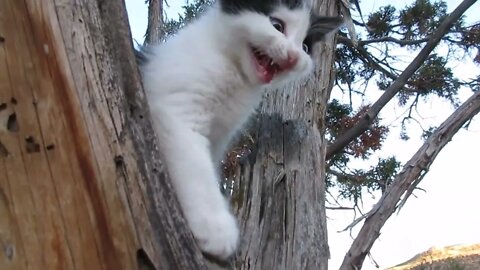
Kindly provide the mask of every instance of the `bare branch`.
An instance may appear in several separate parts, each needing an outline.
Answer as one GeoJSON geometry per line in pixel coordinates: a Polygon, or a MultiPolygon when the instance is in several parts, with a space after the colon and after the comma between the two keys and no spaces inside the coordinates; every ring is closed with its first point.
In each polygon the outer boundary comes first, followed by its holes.
{"type": "MultiPolygon", "coordinates": [[[[381,37],[383,38],[379,38],[367,40],[359,40],[358,42],[358,46],[362,46],[374,43],[392,42],[401,46],[413,45],[417,45],[428,41],[430,39],[428,38],[424,38],[416,40],[401,40],[396,38],[390,37],[381,37]]],[[[351,40],[347,38],[342,36],[339,36],[338,41],[340,43],[348,45],[351,44],[351,40]]]]}
{"type": "Polygon", "coordinates": [[[337,177],[338,178],[347,179],[345,178],[352,179],[359,179],[362,177],[356,174],[349,174],[345,172],[340,172],[330,168],[327,169],[328,173],[329,173],[337,177]]]}
{"type": "Polygon", "coordinates": [[[326,209],[329,210],[354,210],[354,208],[352,207],[345,207],[339,206],[341,207],[328,207],[327,205],[326,209]]]}
{"type": "MultiPolygon", "coordinates": [[[[342,43],[353,48],[356,48],[357,52],[361,55],[360,60],[374,69],[382,73],[390,79],[396,80],[399,76],[391,71],[387,70],[387,68],[391,69],[393,68],[384,63],[388,68],[383,67],[380,63],[384,60],[380,60],[371,55],[364,47],[360,46],[354,47],[353,42],[349,39],[345,37],[339,37],[339,39],[344,41],[340,43],[342,43]]],[[[404,92],[415,93],[419,91],[407,86],[403,86],[402,90],[406,91],[404,92]]],[[[348,85],[350,89],[350,84],[348,84],[348,85]]],[[[361,43],[362,41],[358,42],[361,43]]]]}
{"type": "Polygon", "coordinates": [[[449,31],[452,26],[462,15],[468,8],[476,2],[476,0],[464,0],[441,24],[436,32],[431,37],[425,46],[415,58],[391,85],[387,88],[382,96],[376,101],[355,126],[349,130],[327,147],[326,159],[330,159],[334,155],[339,152],[354,139],[367,130],[384,106],[403,88],[407,81],[424,62],[440,41],[445,34],[449,31]]]}
{"type": "Polygon", "coordinates": [[[379,64],[380,61],[376,61],[371,54],[368,53],[366,49],[362,47],[358,47],[357,50],[367,61],[370,66],[375,69],[383,73],[387,76],[393,80],[395,80],[399,77],[386,69],[379,64]]]}
{"type": "Polygon", "coordinates": [[[366,220],[364,224],[346,255],[340,269],[345,270],[360,269],[366,256],[370,250],[373,244],[380,234],[380,230],[388,219],[399,207],[403,205],[416,187],[421,181],[438,154],[464,124],[480,112],[480,91],[477,91],[446,120],[442,124],[427,140],[411,159],[406,164],[402,172],[397,175],[392,183],[387,189],[378,202],[370,212],[356,220],[351,224],[358,224],[362,218],[366,220]]]}

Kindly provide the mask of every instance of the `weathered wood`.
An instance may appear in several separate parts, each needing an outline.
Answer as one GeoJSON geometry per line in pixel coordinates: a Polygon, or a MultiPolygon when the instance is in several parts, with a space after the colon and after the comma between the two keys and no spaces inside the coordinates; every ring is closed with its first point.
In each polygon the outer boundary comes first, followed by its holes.
{"type": "MultiPolygon", "coordinates": [[[[235,180],[237,193],[233,194],[233,202],[241,224],[242,241],[236,264],[238,269],[327,269],[329,254],[327,235],[325,205],[325,170],[324,162],[325,146],[323,121],[326,109],[326,105],[332,86],[334,42],[330,39],[315,48],[317,68],[314,78],[305,84],[292,86],[288,89],[270,92],[265,95],[258,119],[252,135],[256,143],[248,160],[238,169],[235,180]]],[[[334,15],[338,14],[335,1],[316,1],[316,10],[323,14],[334,15]]]]}
{"type": "Polygon", "coordinates": [[[161,42],[164,34],[163,23],[164,22],[163,15],[164,10],[163,7],[163,0],[148,0],[148,22],[147,29],[145,35],[145,39],[144,44],[146,45],[157,44],[161,42]]]}
{"type": "Polygon", "coordinates": [[[0,7],[0,269],[158,269],[205,269],[204,261],[181,215],[175,197],[158,161],[160,156],[154,145],[154,139],[134,58],[124,1],[66,0],[2,0],[0,7]]]}
{"type": "Polygon", "coordinates": [[[480,92],[477,91],[466,101],[434,131],[420,148],[405,165],[403,169],[395,178],[391,184],[371,211],[361,218],[361,220],[366,219],[364,223],[352,245],[346,254],[340,268],[342,270],[350,270],[361,269],[365,258],[376,240],[380,235],[380,231],[383,226],[391,215],[407,200],[413,191],[421,181],[440,152],[451,140],[454,135],[470,120],[480,112],[480,92]]]}

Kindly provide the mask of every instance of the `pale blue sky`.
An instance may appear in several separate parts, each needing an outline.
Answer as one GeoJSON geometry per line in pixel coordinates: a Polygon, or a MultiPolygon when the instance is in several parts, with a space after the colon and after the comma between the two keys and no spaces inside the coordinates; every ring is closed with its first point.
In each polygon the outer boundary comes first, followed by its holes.
{"type": "MultiPolygon", "coordinates": [[[[476,116],[467,131],[462,129],[439,155],[420,185],[426,192],[417,191],[409,200],[400,213],[392,216],[382,230],[381,235],[372,248],[373,257],[382,269],[398,264],[433,246],[443,246],[464,243],[480,243],[480,157],[480,117],[476,116]]],[[[413,125],[409,129],[411,139],[405,142],[398,138],[398,119],[405,110],[391,102],[381,115],[387,123],[392,123],[392,132],[379,156],[395,155],[405,163],[421,145],[420,130],[413,125]]],[[[338,269],[352,241],[349,232],[337,233],[352,221],[353,216],[350,212],[328,211],[329,241],[331,254],[330,269],[338,269]]],[[[146,27],[147,7],[144,0],[126,0],[133,37],[142,44],[146,27]]],[[[433,98],[422,104],[419,114],[423,121],[437,125],[447,117],[452,111],[451,105],[437,98],[433,98]]],[[[457,75],[463,78],[473,77],[480,72],[480,68],[467,58],[461,63],[453,63],[457,75]]],[[[365,15],[386,4],[392,4],[398,7],[401,1],[383,0],[362,1],[362,10],[365,15]]],[[[184,4],[184,0],[170,0],[167,12],[172,17],[179,12],[179,7],[184,4]]],[[[467,20],[478,20],[478,16],[472,16],[480,11],[480,4],[477,3],[467,11],[467,20]]],[[[375,196],[367,195],[364,199],[365,212],[379,199],[379,193],[375,196]]],[[[461,101],[466,100],[471,94],[470,90],[462,89],[460,93],[461,101]]],[[[461,1],[447,0],[450,12],[461,1]]],[[[367,259],[364,264],[364,270],[376,269],[367,259]]],[[[373,99],[382,93],[372,90],[370,96],[373,99]]],[[[415,55],[405,53],[406,58],[413,58],[415,55]]],[[[361,224],[356,227],[356,231],[360,228],[361,224]]],[[[411,3],[413,0],[401,2],[411,3]]]]}

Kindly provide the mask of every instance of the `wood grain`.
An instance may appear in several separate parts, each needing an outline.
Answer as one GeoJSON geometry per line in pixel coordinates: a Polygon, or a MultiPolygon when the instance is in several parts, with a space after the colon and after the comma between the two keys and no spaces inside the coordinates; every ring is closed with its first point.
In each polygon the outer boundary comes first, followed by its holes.
{"type": "Polygon", "coordinates": [[[205,269],[204,260],[185,224],[173,192],[163,171],[150,122],[134,57],[124,1],[66,0],[7,0],[0,3],[0,269],[149,269],[205,269]]]}
{"type": "MultiPolygon", "coordinates": [[[[257,123],[253,124],[253,131],[251,135],[256,143],[247,161],[239,167],[235,174],[238,193],[233,195],[234,206],[238,214],[243,240],[236,259],[237,269],[315,269],[320,270],[327,269],[329,256],[326,221],[325,202],[325,157],[324,120],[327,101],[332,87],[334,42],[330,39],[318,45],[314,50],[317,69],[313,78],[305,83],[293,85],[285,89],[269,92],[264,96],[257,123]]],[[[334,1],[315,1],[315,11],[334,16],[338,11],[334,1]]]]}

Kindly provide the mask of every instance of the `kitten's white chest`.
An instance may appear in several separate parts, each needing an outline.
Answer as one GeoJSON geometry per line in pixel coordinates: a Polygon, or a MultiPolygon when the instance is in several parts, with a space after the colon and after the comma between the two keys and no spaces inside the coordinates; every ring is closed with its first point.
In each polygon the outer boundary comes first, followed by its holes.
{"type": "Polygon", "coordinates": [[[214,147],[213,154],[216,156],[224,154],[225,149],[232,138],[244,124],[260,101],[262,93],[260,89],[249,89],[247,86],[239,87],[234,85],[226,85],[225,88],[218,92],[219,98],[219,103],[213,114],[213,118],[211,123],[209,139],[214,147]]]}

